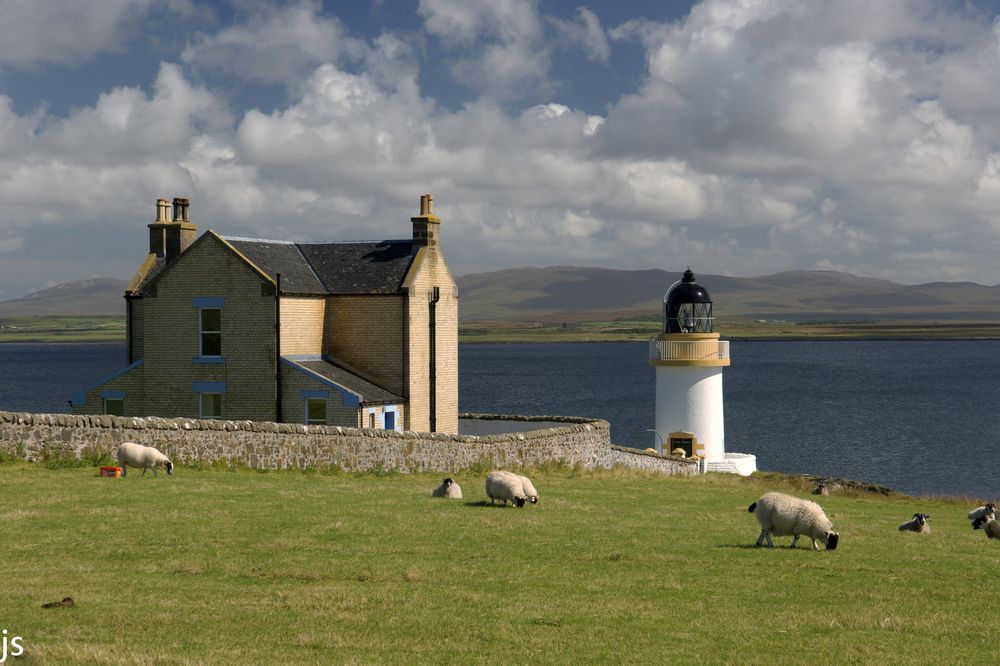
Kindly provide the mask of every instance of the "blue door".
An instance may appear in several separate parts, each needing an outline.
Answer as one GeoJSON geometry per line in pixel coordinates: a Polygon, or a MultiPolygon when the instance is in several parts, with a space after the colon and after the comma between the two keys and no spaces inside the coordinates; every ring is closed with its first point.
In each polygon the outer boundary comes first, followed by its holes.
{"type": "Polygon", "coordinates": [[[386,411],[384,414],[384,428],[387,430],[395,430],[395,412],[386,411]]]}

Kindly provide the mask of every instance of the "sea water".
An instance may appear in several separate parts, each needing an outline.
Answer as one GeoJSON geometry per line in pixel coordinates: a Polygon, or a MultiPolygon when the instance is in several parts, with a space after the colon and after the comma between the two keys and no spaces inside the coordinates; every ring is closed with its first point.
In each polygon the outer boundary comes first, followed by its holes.
{"type": "MultiPolygon", "coordinates": [[[[1000,341],[732,341],[732,365],[724,370],[726,451],[756,454],[759,469],[851,478],[883,484],[904,492],[924,494],[960,494],[994,498],[1000,495],[995,459],[1000,441],[1000,341]]],[[[569,415],[602,418],[610,422],[613,443],[643,448],[654,445],[655,371],[648,365],[646,343],[460,345],[460,411],[547,415],[569,415]]],[[[126,365],[123,344],[1,344],[0,349],[0,411],[68,412],[71,394],[93,384],[126,365]]]]}

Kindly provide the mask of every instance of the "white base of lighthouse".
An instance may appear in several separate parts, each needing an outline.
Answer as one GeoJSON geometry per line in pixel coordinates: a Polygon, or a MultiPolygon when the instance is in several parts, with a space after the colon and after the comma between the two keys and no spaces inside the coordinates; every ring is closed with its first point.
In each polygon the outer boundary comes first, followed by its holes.
{"type": "Polygon", "coordinates": [[[660,366],[656,366],[656,430],[664,439],[672,432],[684,431],[695,434],[704,459],[709,463],[723,460],[725,455],[723,410],[722,367],[660,366]]]}

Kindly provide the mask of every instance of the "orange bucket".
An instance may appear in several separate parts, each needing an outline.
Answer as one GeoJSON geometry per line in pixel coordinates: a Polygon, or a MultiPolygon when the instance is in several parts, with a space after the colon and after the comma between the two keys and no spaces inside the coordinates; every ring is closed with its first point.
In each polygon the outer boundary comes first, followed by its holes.
{"type": "Polygon", "coordinates": [[[120,478],[122,475],[122,468],[117,466],[101,466],[99,476],[104,477],[109,477],[120,478]]]}

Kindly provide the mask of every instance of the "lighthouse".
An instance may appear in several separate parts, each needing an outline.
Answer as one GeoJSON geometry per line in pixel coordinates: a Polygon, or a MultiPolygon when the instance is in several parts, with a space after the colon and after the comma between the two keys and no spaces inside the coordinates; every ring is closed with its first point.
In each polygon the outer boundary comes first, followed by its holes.
{"type": "Polygon", "coordinates": [[[723,393],[723,370],[730,365],[729,341],[720,339],[719,333],[714,330],[713,303],[707,290],[696,282],[693,271],[688,267],[680,280],[671,285],[663,299],[663,332],[650,342],[649,362],[656,371],[655,447],[666,454],[681,448],[686,457],[697,456],[703,463],[704,471],[730,472],[748,475],[756,469],[756,457],[748,454],[726,453],[725,445],[723,393]]]}

